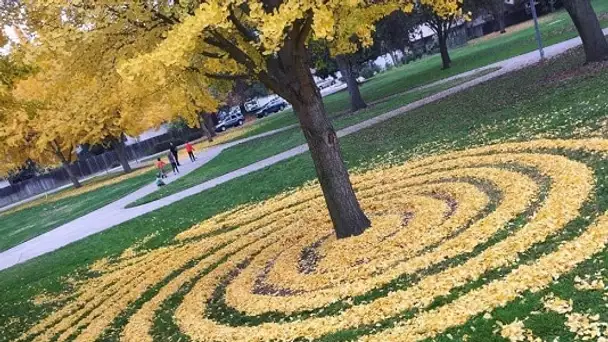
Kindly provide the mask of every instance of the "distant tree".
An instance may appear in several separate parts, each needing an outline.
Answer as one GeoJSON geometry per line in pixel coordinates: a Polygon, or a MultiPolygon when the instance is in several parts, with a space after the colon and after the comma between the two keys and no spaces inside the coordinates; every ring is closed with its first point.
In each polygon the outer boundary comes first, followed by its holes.
{"type": "Polygon", "coordinates": [[[215,129],[212,116],[210,113],[206,113],[202,111],[199,111],[197,116],[198,122],[198,126],[203,132],[203,133],[207,138],[207,142],[212,142],[214,137],[216,136],[215,129]]]}
{"type": "Polygon", "coordinates": [[[233,84],[232,90],[225,101],[230,105],[238,105],[243,115],[248,113],[244,103],[253,98],[265,96],[269,95],[270,93],[264,85],[258,81],[253,81],[245,79],[237,79],[233,84]]]}
{"type": "Polygon", "coordinates": [[[448,40],[449,34],[452,28],[458,21],[463,19],[462,8],[463,4],[462,0],[423,0],[418,3],[418,12],[421,16],[422,20],[434,31],[437,36],[442,62],[442,69],[448,69],[451,65],[451,59],[448,50],[448,40]]]}
{"type": "Polygon", "coordinates": [[[318,40],[313,40],[309,42],[308,47],[309,52],[311,61],[311,66],[315,71],[315,75],[320,78],[325,79],[333,75],[338,71],[339,71],[337,63],[334,57],[330,53],[328,45],[326,41],[318,40]]]}
{"type": "Polygon", "coordinates": [[[405,47],[411,45],[410,37],[422,23],[422,18],[420,14],[415,12],[407,14],[401,11],[396,11],[382,19],[376,24],[376,29],[374,33],[374,47],[382,53],[389,53],[395,64],[399,63],[398,58],[394,55],[394,51],[398,51],[403,52],[405,47]]]}
{"type": "Polygon", "coordinates": [[[544,11],[553,12],[555,11],[555,5],[557,4],[557,0],[541,0],[541,2],[540,2],[542,6],[544,11]]]}
{"type": "Polygon", "coordinates": [[[355,111],[368,107],[361,94],[357,80],[359,76],[359,65],[364,62],[374,57],[371,49],[366,49],[362,48],[355,52],[333,56],[330,51],[330,45],[325,41],[312,41],[309,45],[308,49],[310,53],[312,65],[316,71],[316,75],[322,78],[326,78],[340,70],[343,81],[347,84],[351,105],[351,110],[355,111]]]}
{"type": "Polygon", "coordinates": [[[358,76],[358,66],[356,54],[341,54],[336,56],[336,61],[342,77],[346,83],[349,94],[351,105],[351,109],[353,112],[368,107],[361,94],[357,80],[358,76]]]}
{"type": "Polygon", "coordinates": [[[575,25],[582,40],[587,62],[595,62],[608,60],[608,43],[602,31],[598,18],[591,5],[590,0],[564,0],[563,2],[566,9],[575,25]]]}
{"type": "Polygon", "coordinates": [[[494,31],[502,33],[506,33],[505,16],[506,8],[505,4],[505,0],[466,0],[463,5],[465,10],[471,12],[473,16],[477,16],[486,12],[491,14],[494,19],[494,31]]]}

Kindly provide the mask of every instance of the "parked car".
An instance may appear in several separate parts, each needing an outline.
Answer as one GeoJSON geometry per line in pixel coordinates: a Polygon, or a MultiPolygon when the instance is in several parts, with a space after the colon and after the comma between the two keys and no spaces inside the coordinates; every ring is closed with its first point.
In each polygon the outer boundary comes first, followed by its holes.
{"type": "Polygon", "coordinates": [[[264,117],[272,113],[274,113],[279,112],[283,110],[287,107],[287,103],[281,98],[276,98],[267,103],[262,109],[258,112],[257,117],[260,118],[264,117]]]}
{"type": "Polygon", "coordinates": [[[218,132],[222,132],[231,127],[241,126],[244,122],[244,118],[242,114],[239,112],[238,113],[234,112],[225,116],[215,127],[215,131],[218,132]]]}
{"type": "Polygon", "coordinates": [[[319,90],[321,90],[335,85],[338,82],[333,77],[329,77],[321,81],[316,84],[319,90]]]}

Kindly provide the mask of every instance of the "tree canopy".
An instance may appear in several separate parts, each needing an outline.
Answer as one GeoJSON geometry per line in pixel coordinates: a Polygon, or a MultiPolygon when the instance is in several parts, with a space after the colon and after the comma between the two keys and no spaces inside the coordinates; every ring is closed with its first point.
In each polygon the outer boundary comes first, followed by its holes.
{"type": "MultiPolygon", "coordinates": [[[[411,12],[414,6],[412,0],[253,0],[186,0],[180,1],[164,0],[120,1],[75,0],[68,2],[57,0],[6,0],[11,5],[0,12],[5,20],[29,29],[30,37],[27,46],[33,49],[30,60],[40,70],[17,87],[26,90],[17,93],[36,105],[36,117],[60,117],[44,123],[56,125],[51,131],[62,137],[60,141],[48,138],[38,141],[58,141],[63,148],[90,138],[95,140],[113,130],[125,132],[137,131],[141,124],[150,125],[177,114],[188,116],[196,108],[202,111],[213,111],[220,98],[232,89],[231,80],[246,79],[257,81],[292,104],[311,151],[320,184],[338,237],[345,237],[360,234],[371,223],[360,209],[343,162],[338,140],[310,71],[310,57],[307,45],[311,39],[327,41],[333,56],[343,56],[372,45],[375,22],[396,11],[411,12]],[[81,131],[74,129],[70,137],[63,137],[65,126],[84,122],[91,125],[81,131]]],[[[420,0],[424,5],[436,8],[437,15],[449,15],[454,8],[460,8],[460,0],[420,0]]]]}

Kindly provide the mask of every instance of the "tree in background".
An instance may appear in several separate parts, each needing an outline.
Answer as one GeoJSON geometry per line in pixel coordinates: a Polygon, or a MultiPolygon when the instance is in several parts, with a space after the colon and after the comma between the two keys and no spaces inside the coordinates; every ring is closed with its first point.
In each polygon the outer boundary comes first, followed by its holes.
{"type": "Polygon", "coordinates": [[[506,33],[505,14],[506,11],[505,0],[466,0],[464,3],[464,8],[468,11],[472,12],[474,16],[476,16],[481,13],[487,12],[491,14],[494,19],[495,25],[494,31],[502,33],[506,33]]]}
{"type": "Polygon", "coordinates": [[[462,8],[463,4],[463,0],[421,0],[418,4],[418,10],[423,21],[434,31],[437,36],[442,62],[442,69],[448,69],[451,65],[451,59],[448,50],[448,40],[450,31],[455,24],[460,20],[464,20],[462,8]]]}
{"type": "Polygon", "coordinates": [[[229,94],[226,100],[226,103],[232,106],[238,105],[240,109],[242,114],[244,115],[249,113],[245,105],[246,102],[254,98],[266,96],[270,94],[268,90],[263,84],[257,81],[252,81],[245,79],[238,79],[234,82],[232,90],[229,94]]]}
{"type": "MultiPolygon", "coordinates": [[[[25,109],[14,97],[12,93],[15,83],[20,77],[24,77],[31,70],[14,59],[14,56],[0,56],[0,143],[4,142],[3,137],[10,138],[10,130],[6,125],[11,121],[22,116],[25,109]]],[[[0,165],[0,175],[4,176],[15,170],[23,166],[22,160],[17,157],[20,149],[14,150],[10,149],[6,144],[0,144],[0,152],[4,156],[0,165]]]]}
{"type": "Polygon", "coordinates": [[[564,6],[572,19],[582,40],[587,62],[595,62],[608,60],[608,43],[604,35],[597,16],[589,0],[563,0],[564,6]]]}
{"type": "Polygon", "coordinates": [[[262,1],[208,1],[183,12],[174,28],[153,52],[143,54],[122,66],[120,72],[136,87],[172,76],[166,70],[194,66],[206,72],[225,75],[242,76],[258,80],[271,90],[288,101],[293,106],[310,149],[317,174],[337,236],[341,238],[361,234],[371,223],[362,211],[355,195],[342,159],[337,136],[327,115],[319,92],[311,74],[310,56],[306,45],[312,35],[316,39],[325,39],[332,42],[332,53],[336,55],[355,52],[360,45],[353,43],[353,36],[364,46],[371,46],[373,25],[377,20],[397,10],[411,11],[412,4],[399,1],[368,2],[331,0],[320,3],[316,1],[287,1],[266,0],[262,1]]]}
{"type": "Polygon", "coordinates": [[[357,81],[359,74],[359,64],[366,61],[371,58],[370,54],[366,52],[370,49],[359,49],[356,53],[341,54],[334,57],[330,51],[330,46],[326,40],[313,40],[308,45],[308,50],[310,54],[311,61],[311,65],[315,70],[315,75],[324,79],[334,74],[339,71],[343,80],[347,84],[352,112],[368,107],[360,92],[359,85],[357,81]]]}
{"type": "Polygon", "coordinates": [[[352,54],[340,54],[335,57],[337,65],[343,79],[346,83],[351,105],[351,110],[354,112],[366,108],[367,104],[362,97],[357,79],[359,76],[358,71],[359,65],[357,62],[357,55],[350,53],[352,54]]]}
{"type": "MultiPolygon", "coordinates": [[[[63,124],[74,128],[75,134],[67,139],[68,130],[55,138],[56,153],[62,164],[71,162],[74,148],[80,144],[109,143],[114,149],[125,172],[131,171],[125,151],[125,135],[137,136],[146,130],[182,116],[189,124],[194,125],[198,122],[198,110],[214,111],[218,103],[207,91],[201,91],[200,86],[204,84],[198,72],[186,69],[174,74],[172,78],[137,89],[124,87],[122,79],[117,72],[118,63],[135,56],[134,52],[143,50],[161,41],[170,27],[151,10],[144,7],[126,6],[118,2],[108,5],[81,2],[48,4],[41,2],[24,4],[20,11],[29,15],[16,17],[24,22],[13,22],[27,27],[36,37],[30,42],[23,42],[20,47],[26,59],[36,68],[36,72],[18,85],[21,102],[37,104],[35,118],[49,117],[63,120],[63,124]]],[[[3,18],[5,22],[13,18],[8,16],[3,18]]]]}
{"type": "Polygon", "coordinates": [[[308,46],[314,68],[318,77],[325,78],[339,70],[347,86],[351,104],[351,110],[355,111],[368,107],[361,94],[357,80],[361,65],[382,55],[389,54],[393,61],[393,65],[399,65],[399,60],[395,55],[395,51],[403,51],[405,47],[409,45],[409,36],[420,24],[420,17],[414,13],[406,14],[402,11],[395,11],[381,19],[375,26],[373,37],[374,44],[369,47],[360,47],[356,52],[334,56],[330,53],[331,45],[324,40],[318,41],[311,41],[308,46]]]}
{"type": "Polygon", "coordinates": [[[422,19],[419,13],[413,12],[407,14],[401,11],[396,11],[385,17],[378,22],[374,34],[374,44],[376,50],[383,54],[389,53],[395,65],[399,63],[399,59],[395,56],[394,51],[399,51],[404,55],[404,48],[411,46],[410,37],[422,23],[422,19]]]}
{"type": "Polygon", "coordinates": [[[199,111],[197,118],[198,122],[198,126],[203,132],[204,136],[206,136],[208,142],[213,142],[213,139],[216,135],[215,129],[213,121],[212,114],[201,111],[199,111]]]}

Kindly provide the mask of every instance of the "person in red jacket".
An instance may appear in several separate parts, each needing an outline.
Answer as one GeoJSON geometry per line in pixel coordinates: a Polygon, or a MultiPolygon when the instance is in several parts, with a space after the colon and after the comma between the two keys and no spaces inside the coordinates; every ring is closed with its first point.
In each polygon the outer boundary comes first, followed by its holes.
{"type": "Polygon", "coordinates": [[[194,150],[193,146],[189,143],[191,142],[186,142],[185,147],[186,150],[189,156],[191,161],[194,162],[196,159],[193,152],[194,150]]]}
{"type": "Polygon", "coordinates": [[[157,158],[156,167],[158,168],[159,172],[158,174],[161,179],[163,178],[167,178],[167,177],[164,171],[164,167],[166,164],[160,159],[162,158],[157,158]]]}

